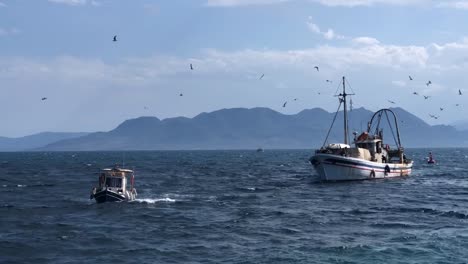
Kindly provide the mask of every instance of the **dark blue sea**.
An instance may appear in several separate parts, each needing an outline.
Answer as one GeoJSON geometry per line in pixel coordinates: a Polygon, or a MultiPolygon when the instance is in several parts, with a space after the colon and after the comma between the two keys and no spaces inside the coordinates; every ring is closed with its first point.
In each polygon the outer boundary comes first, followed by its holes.
{"type": "Polygon", "coordinates": [[[312,150],[266,150],[262,153],[251,151],[102,152],[0,153],[0,263],[468,263],[468,149],[432,149],[438,164],[429,166],[424,161],[429,149],[410,149],[407,156],[415,160],[413,174],[406,178],[340,183],[324,183],[316,181],[316,174],[308,162],[312,150]],[[123,158],[127,168],[135,168],[138,201],[130,202],[97,204],[89,198],[90,189],[97,183],[99,169],[121,162],[123,158]]]}

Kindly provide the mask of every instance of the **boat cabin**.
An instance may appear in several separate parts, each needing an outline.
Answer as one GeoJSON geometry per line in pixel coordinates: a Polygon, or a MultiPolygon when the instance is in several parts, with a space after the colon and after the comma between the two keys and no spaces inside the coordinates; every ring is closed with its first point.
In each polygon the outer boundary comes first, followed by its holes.
{"type": "Polygon", "coordinates": [[[99,179],[99,188],[110,188],[117,189],[121,191],[126,190],[128,181],[127,180],[127,175],[131,176],[133,180],[133,172],[132,170],[117,168],[113,168],[111,169],[103,169],[100,174],[99,179]]]}

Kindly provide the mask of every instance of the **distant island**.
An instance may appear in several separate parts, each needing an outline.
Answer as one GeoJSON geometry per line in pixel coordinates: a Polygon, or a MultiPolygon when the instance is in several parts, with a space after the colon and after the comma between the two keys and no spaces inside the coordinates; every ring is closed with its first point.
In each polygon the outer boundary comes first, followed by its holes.
{"type": "MultiPolygon", "coordinates": [[[[111,131],[90,133],[42,133],[21,138],[0,138],[0,151],[87,151],[110,150],[188,150],[229,149],[256,149],[260,147],[264,149],[314,149],[321,146],[334,115],[320,108],[308,109],[293,115],[286,115],[267,108],[234,108],[220,110],[208,113],[201,113],[193,118],[179,117],[160,120],[156,117],[143,117],[127,120],[111,131]]],[[[431,126],[419,118],[401,108],[391,108],[398,116],[402,141],[405,147],[468,147],[468,132],[456,130],[454,126],[444,125],[431,126]]],[[[373,113],[363,108],[358,108],[350,112],[349,130],[360,132],[366,129],[366,125],[373,113]]],[[[341,126],[344,114],[340,112],[337,117],[336,124],[330,135],[329,142],[342,142],[341,126]]],[[[385,142],[393,143],[391,132],[386,131],[385,142]]]]}

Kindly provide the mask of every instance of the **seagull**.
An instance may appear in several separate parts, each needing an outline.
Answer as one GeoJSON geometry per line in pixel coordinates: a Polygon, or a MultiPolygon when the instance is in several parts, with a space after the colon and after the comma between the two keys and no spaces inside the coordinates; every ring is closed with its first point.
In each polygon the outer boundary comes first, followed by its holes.
{"type": "Polygon", "coordinates": [[[326,82],[332,83],[332,81],[327,79],[326,82]]]}
{"type": "Polygon", "coordinates": [[[395,104],[395,102],[390,100],[387,101],[393,104],[395,104]]]}
{"type": "Polygon", "coordinates": [[[459,104],[454,105],[457,106],[459,106],[459,104]]]}
{"type": "Polygon", "coordinates": [[[412,81],[414,79],[410,76],[408,76],[410,81],[412,81]]]}
{"type": "Polygon", "coordinates": [[[297,98],[295,98],[294,101],[297,101],[297,98]]]}
{"type": "Polygon", "coordinates": [[[117,35],[114,35],[113,40],[113,42],[116,42],[117,40],[117,35]]]}
{"type": "Polygon", "coordinates": [[[47,97],[42,97],[41,99],[42,101],[47,100],[47,97]]]}
{"type": "Polygon", "coordinates": [[[147,110],[149,108],[146,106],[144,106],[144,109],[147,110]]]}
{"type": "Polygon", "coordinates": [[[190,64],[190,69],[193,70],[194,70],[193,66],[194,65],[190,64]]]}
{"type": "Polygon", "coordinates": [[[462,95],[462,93],[460,89],[459,89],[458,93],[459,91],[459,95],[462,95]]]}
{"type": "Polygon", "coordinates": [[[287,102],[288,101],[284,102],[283,107],[286,107],[287,102]]]}
{"type": "Polygon", "coordinates": [[[428,86],[433,83],[429,80],[426,84],[426,86],[428,86]]]}
{"type": "Polygon", "coordinates": [[[418,95],[418,93],[417,92],[413,92],[414,95],[418,95]]]}
{"type": "Polygon", "coordinates": [[[262,74],[259,79],[261,80],[264,76],[266,74],[262,74]]]}
{"type": "Polygon", "coordinates": [[[440,106],[440,111],[443,111],[445,109],[441,107],[440,106]]]}
{"type": "Polygon", "coordinates": [[[313,67],[318,71],[319,71],[319,67],[317,66],[313,67]]]}
{"type": "Polygon", "coordinates": [[[438,116],[430,114],[429,115],[430,117],[436,119],[438,119],[438,116]]]}
{"type": "Polygon", "coordinates": [[[423,96],[426,101],[429,97],[430,99],[430,96],[423,96]]]}
{"type": "Polygon", "coordinates": [[[183,93],[180,93],[179,96],[183,96],[183,93]]]}

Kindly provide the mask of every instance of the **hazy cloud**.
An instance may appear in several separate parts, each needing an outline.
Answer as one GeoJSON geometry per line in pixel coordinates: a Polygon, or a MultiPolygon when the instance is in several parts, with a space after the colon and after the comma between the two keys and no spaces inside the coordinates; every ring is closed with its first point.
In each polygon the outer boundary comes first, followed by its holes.
{"type": "Polygon", "coordinates": [[[59,4],[63,4],[73,6],[80,6],[89,4],[95,6],[100,6],[101,4],[100,2],[93,0],[47,0],[50,2],[59,4]]]}
{"type": "Polygon", "coordinates": [[[426,3],[430,3],[432,1],[430,0],[311,0],[314,2],[319,3],[323,5],[330,6],[342,6],[347,7],[366,6],[370,6],[378,4],[397,5],[410,5],[426,3]]]}
{"type": "Polygon", "coordinates": [[[449,8],[464,9],[468,9],[468,1],[454,1],[448,2],[450,1],[445,1],[437,4],[436,6],[442,8],[449,8]]]}
{"type": "Polygon", "coordinates": [[[345,39],[345,36],[341,35],[335,33],[333,29],[330,29],[330,28],[325,31],[322,31],[318,25],[314,23],[312,17],[310,16],[309,15],[308,20],[306,23],[310,31],[317,34],[322,35],[325,39],[329,40],[338,39],[345,39]]]}
{"type": "Polygon", "coordinates": [[[289,2],[291,0],[206,0],[208,1],[204,4],[207,6],[218,7],[230,7],[241,6],[260,5],[264,5],[277,4],[285,2],[289,2]]]}

